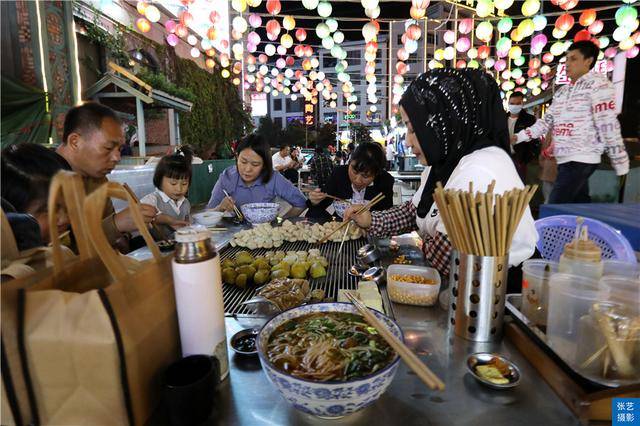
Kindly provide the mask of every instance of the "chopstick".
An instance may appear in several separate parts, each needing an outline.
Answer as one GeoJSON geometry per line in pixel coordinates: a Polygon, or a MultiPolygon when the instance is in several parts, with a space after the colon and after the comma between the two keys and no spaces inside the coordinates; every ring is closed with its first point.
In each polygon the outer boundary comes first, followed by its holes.
{"type": "Polygon", "coordinates": [[[537,189],[537,185],[526,187],[522,189],[513,189],[502,194],[494,195],[495,179],[489,184],[486,192],[474,192],[472,183],[470,182],[468,191],[449,189],[445,190],[439,181],[436,185],[433,197],[450,240],[455,248],[464,253],[482,256],[505,256],[509,251],[510,246],[518,226],[533,196],[537,189]]]}
{"type": "MultiPolygon", "coordinates": [[[[325,197],[336,200],[337,201],[348,203],[349,201],[346,200],[332,195],[328,194],[325,193],[325,197]]],[[[318,188],[308,188],[310,189],[306,189],[300,190],[304,193],[309,193],[314,191],[318,188]]]]}
{"type": "MultiPolygon", "coordinates": [[[[149,227],[153,229],[159,236],[162,240],[166,240],[168,238],[167,237],[163,230],[159,227],[157,225],[154,221],[149,224],[149,227]]],[[[123,186],[125,189],[131,196],[135,203],[139,205],[141,203],[140,202],[136,195],[133,191],[128,185],[127,183],[124,183],[123,186]]]]}
{"type": "Polygon", "coordinates": [[[414,371],[421,380],[431,389],[444,390],[445,386],[444,382],[433,373],[405,344],[389,331],[387,327],[364,305],[349,291],[344,294],[349,300],[363,316],[368,323],[375,328],[378,332],[385,340],[398,354],[412,371],[414,371]]]}
{"type": "MultiPolygon", "coordinates": [[[[354,216],[358,215],[366,210],[368,210],[383,199],[385,198],[385,195],[380,193],[355,213],[354,216]]],[[[347,221],[342,223],[342,224],[318,241],[319,244],[325,243],[328,239],[330,237],[335,233],[347,226],[347,225],[351,221],[347,221]]]]}
{"type": "MultiPolygon", "coordinates": [[[[233,209],[239,220],[243,222],[244,218],[241,212],[237,207],[235,203],[232,201],[233,209]]],[[[232,200],[232,199],[226,190],[223,189],[225,196],[231,200],[232,200]]]]}
{"type": "Polygon", "coordinates": [[[352,221],[349,221],[344,233],[343,234],[341,241],[340,248],[339,246],[338,254],[340,254],[342,250],[343,246],[345,242],[346,237],[348,234],[350,228],[351,222],[352,221]]]}

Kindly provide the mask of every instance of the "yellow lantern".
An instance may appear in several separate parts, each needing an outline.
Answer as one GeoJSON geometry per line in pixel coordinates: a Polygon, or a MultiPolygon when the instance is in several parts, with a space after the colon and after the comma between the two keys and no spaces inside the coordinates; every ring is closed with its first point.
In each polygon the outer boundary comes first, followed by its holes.
{"type": "Polygon", "coordinates": [[[522,41],[523,37],[524,38],[522,34],[518,30],[518,28],[514,28],[516,29],[512,30],[510,37],[513,41],[517,42],[522,41]]]}
{"type": "Polygon", "coordinates": [[[518,46],[512,46],[510,50],[509,51],[509,58],[514,59],[515,59],[519,58],[522,54],[522,49],[518,46]]]}
{"type": "Polygon", "coordinates": [[[554,28],[552,32],[553,37],[557,39],[561,39],[565,37],[567,33],[566,31],[561,30],[557,28],[554,28]]]}
{"type": "Polygon", "coordinates": [[[288,15],[283,18],[282,27],[289,31],[295,28],[295,24],[296,24],[295,20],[292,15],[288,15]]]}
{"type": "Polygon", "coordinates": [[[281,38],[281,45],[287,49],[291,48],[294,42],[292,37],[288,34],[284,34],[281,38]]]}
{"type": "Polygon", "coordinates": [[[540,1],[538,0],[527,0],[523,3],[522,8],[522,12],[524,16],[532,16],[538,12],[540,8],[540,1]]]}
{"type": "Polygon", "coordinates": [[[255,8],[260,6],[262,0],[247,0],[246,2],[248,6],[255,8]]]}
{"type": "Polygon", "coordinates": [[[139,30],[144,33],[149,32],[151,28],[151,25],[149,21],[145,18],[138,18],[136,21],[136,25],[139,30]]]}
{"type": "Polygon", "coordinates": [[[225,79],[230,77],[230,73],[228,69],[223,69],[221,72],[222,77],[225,78],[225,79]]]}
{"type": "Polygon", "coordinates": [[[505,10],[511,7],[514,2],[514,0],[495,0],[494,3],[496,8],[500,10],[505,10]]]}
{"type": "Polygon", "coordinates": [[[621,50],[626,51],[633,48],[635,45],[635,43],[632,37],[628,37],[619,42],[619,46],[621,50]]]}
{"type": "Polygon", "coordinates": [[[476,7],[476,12],[479,17],[482,18],[486,17],[493,13],[494,6],[492,0],[479,0],[476,7]]]}
{"type": "Polygon", "coordinates": [[[517,28],[518,29],[518,33],[523,35],[523,37],[528,37],[532,35],[535,30],[533,20],[531,19],[526,19],[522,21],[521,21],[517,28]]]}
{"type": "Polygon", "coordinates": [[[246,10],[247,6],[246,0],[231,0],[231,5],[234,10],[238,12],[243,12],[246,10]]]}

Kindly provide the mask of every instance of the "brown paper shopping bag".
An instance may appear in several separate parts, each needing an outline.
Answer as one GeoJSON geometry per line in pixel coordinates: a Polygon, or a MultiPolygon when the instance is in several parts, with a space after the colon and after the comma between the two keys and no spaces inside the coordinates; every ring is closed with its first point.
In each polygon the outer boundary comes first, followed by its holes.
{"type": "MultiPolygon", "coordinates": [[[[66,264],[58,272],[16,289],[7,302],[15,307],[15,347],[20,363],[26,399],[27,410],[21,409],[24,423],[109,425],[116,424],[143,424],[151,413],[157,401],[160,388],[158,377],[163,368],[178,357],[178,331],[169,258],[162,258],[144,226],[140,212],[134,206],[132,213],[154,255],[152,260],[141,263],[133,274],[128,268],[132,265],[109,246],[101,226],[102,209],[110,196],[126,198],[118,184],[107,184],[86,198],[83,221],[99,256],[87,258],[66,264]]],[[[3,286],[3,308],[5,304],[5,290],[3,286]]],[[[3,341],[5,337],[5,324],[3,320],[3,341]]]]}

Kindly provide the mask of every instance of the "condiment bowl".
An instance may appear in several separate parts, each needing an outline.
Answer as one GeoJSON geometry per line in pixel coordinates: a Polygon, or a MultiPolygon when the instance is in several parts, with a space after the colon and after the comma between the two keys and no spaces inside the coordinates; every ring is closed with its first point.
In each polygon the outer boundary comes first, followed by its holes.
{"type": "Polygon", "coordinates": [[[248,328],[240,331],[236,333],[232,336],[230,340],[230,344],[233,350],[237,353],[241,355],[257,355],[257,350],[254,343],[254,351],[249,351],[241,347],[242,341],[247,338],[251,337],[255,340],[257,340],[257,336],[259,332],[259,329],[248,328]]]}
{"type": "Polygon", "coordinates": [[[201,225],[210,227],[218,224],[222,219],[224,215],[224,212],[222,212],[211,210],[207,210],[200,213],[193,214],[193,217],[196,223],[201,225]]]}
{"type": "Polygon", "coordinates": [[[356,257],[359,264],[372,264],[380,258],[380,252],[376,246],[371,244],[366,244],[366,245],[358,249],[356,257]]]}
{"type": "Polygon", "coordinates": [[[506,358],[494,353],[473,353],[467,359],[467,368],[471,375],[477,380],[484,385],[494,389],[500,390],[512,388],[519,385],[521,377],[518,367],[512,362],[506,358]],[[503,384],[494,383],[479,375],[476,371],[476,367],[482,365],[489,364],[495,357],[502,362],[505,363],[509,371],[508,375],[506,377],[509,381],[509,383],[503,384]]]}
{"type": "Polygon", "coordinates": [[[277,203],[249,203],[241,206],[242,213],[248,222],[252,224],[267,223],[272,222],[277,216],[280,205],[277,203]]]}

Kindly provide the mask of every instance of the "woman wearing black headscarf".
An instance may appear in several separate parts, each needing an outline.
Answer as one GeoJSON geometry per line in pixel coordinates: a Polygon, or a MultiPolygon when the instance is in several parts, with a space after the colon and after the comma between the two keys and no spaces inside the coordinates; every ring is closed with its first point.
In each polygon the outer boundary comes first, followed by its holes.
{"type": "MultiPolygon", "coordinates": [[[[498,88],[492,76],[481,70],[466,70],[438,69],[422,74],[409,85],[400,102],[400,111],[407,128],[406,145],[411,147],[418,160],[425,166],[420,187],[411,201],[382,212],[366,212],[354,217],[354,210],[348,210],[345,214],[345,220],[354,219],[359,226],[368,230],[374,236],[387,237],[417,230],[425,243],[423,247],[428,261],[444,275],[448,274],[451,247],[445,229],[433,200],[433,192],[437,182],[442,182],[445,188],[468,190],[470,181],[477,190],[485,190],[492,180],[496,181],[494,192],[498,194],[516,188],[524,188],[508,152],[509,145],[507,124],[498,88]]],[[[510,253],[510,265],[517,265],[533,254],[537,237],[531,213],[527,210],[515,233],[510,253]]]]}

